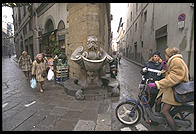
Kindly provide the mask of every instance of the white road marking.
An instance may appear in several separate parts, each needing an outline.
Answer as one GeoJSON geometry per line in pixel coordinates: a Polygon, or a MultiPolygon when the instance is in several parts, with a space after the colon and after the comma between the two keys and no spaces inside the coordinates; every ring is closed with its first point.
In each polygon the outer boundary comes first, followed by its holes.
{"type": "Polygon", "coordinates": [[[135,126],[138,131],[148,131],[148,130],[145,126],[141,124],[138,124],[135,126]]]}
{"type": "Polygon", "coordinates": [[[7,105],[9,104],[7,103],[6,103],[2,105],[3,108],[7,105]]]}
{"type": "Polygon", "coordinates": [[[26,103],[25,107],[28,107],[36,102],[36,101],[31,102],[33,103],[27,104],[26,103]]]}
{"type": "Polygon", "coordinates": [[[128,127],[124,127],[124,128],[119,129],[122,131],[133,131],[128,127]]]}

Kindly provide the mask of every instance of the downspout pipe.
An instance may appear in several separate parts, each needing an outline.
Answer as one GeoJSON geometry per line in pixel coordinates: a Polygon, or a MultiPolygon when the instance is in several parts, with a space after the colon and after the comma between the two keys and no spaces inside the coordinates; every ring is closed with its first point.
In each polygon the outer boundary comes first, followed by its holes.
{"type": "Polygon", "coordinates": [[[194,12],[193,10],[192,19],[192,25],[191,30],[190,43],[190,50],[188,52],[188,69],[190,70],[191,56],[192,47],[193,43],[192,45],[193,38],[194,24],[194,12]]]}

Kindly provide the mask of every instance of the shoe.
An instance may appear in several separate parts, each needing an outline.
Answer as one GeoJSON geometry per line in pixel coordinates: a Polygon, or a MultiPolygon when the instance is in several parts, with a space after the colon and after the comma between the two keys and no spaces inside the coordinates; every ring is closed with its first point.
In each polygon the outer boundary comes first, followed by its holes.
{"type": "Polygon", "coordinates": [[[146,120],[147,125],[148,124],[151,124],[152,122],[152,120],[148,119],[150,120],[146,120]]]}
{"type": "Polygon", "coordinates": [[[40,92],[43,93],[43,90],[41,88],[40,92]]]}
{"type": "Polygon", "coordinates": [[[158,123],[153,121],[149,119],[150,120],[146,120],[146,123],[150,125],[158,126],[159,124],[158,123]]]}

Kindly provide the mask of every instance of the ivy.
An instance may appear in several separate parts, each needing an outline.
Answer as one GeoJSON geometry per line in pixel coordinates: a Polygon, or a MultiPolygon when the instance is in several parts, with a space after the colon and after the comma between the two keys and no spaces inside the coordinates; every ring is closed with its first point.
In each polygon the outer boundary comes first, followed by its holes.
{"type": "Polygon", "coordinates": [[[56,40],[54,32],[52,32],[49,37],[49,45],[46,49],[46,51],[48,54],[52,54],[56,55],[60,54],[59,44],[57,40],[56,42],[56,40]]]}

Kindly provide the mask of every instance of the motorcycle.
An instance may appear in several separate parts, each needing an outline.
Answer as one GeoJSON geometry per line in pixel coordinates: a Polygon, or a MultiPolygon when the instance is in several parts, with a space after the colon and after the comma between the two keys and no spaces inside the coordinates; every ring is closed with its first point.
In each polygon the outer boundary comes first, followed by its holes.
{"type": "MultiPolygon", "coordinates": [[[[126,98],[125,101],[124,101],[117,105],[115,112],[117,118],[122,124],[129,125],[133,125],[137,123],[137,122],[141,120],[141,116],[144,120],[146,120],[145,116],[147,116],[153,123],[154,124],[158,125],[161,124],[168,125],[166,120],[164,116],[160,113],[158,112],[154,112],[153,110],[148,103],[149,101],[149,89],[147,88],[147,84],[149,83],[150,79],[146,79],[146,82],[143,84],[139,84],[139,89],[140,91],[138,95],[138,99],[137,100],[132,98],[126,98]]],[[[194,103],[190,102],[188,103],[184,103],[183,105],[179,106],[175,106],[170,110],[170,114],[175,121],[177,127],[185,127],[187,128],[191,126],[192,124],[192,122],[188,119],[189,115],[194,114],[194,103]]],[[[152,69],[148,69],[148,71],[150,71],[155,72],[160,74],[161,72],[157,70],[152,69]]],[[[144,78],[143,75],[142,78],[144,78]]]]}
{"type": "Polygon", "coordinates": [[[117,62],[118,61],[114,60],[110,63],[110,73],[112,78],[116,78],[117,74],[117,62]]]}

